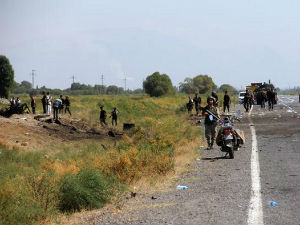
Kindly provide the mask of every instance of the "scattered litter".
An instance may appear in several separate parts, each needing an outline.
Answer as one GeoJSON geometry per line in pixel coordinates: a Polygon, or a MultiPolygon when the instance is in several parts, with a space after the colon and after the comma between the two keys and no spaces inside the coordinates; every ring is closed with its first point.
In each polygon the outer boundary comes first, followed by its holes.
{"type": "Polygon", "coordinates": [[[175,188],[179,190],[185,190],[189,188],[187,186],[183,186],[179,185],[175,188]]]}
{"type": "Polygon", "coordinates": [[[279,118],[274,118],[272,119],[277,120],[279,118]]]}
{"type": "Polygon", "coordinates": [[[278,205],[278,203],[274,201],[269,201],[268,204],[270,206],[277,207],[278,205]]]}
{"type": "Polygon", "coordinates": [[[30,134],[26,132],[25,135],[29,135],[30,134]]]}
{"type": "Polygon", "coordinates": [[[157,197],[152,196],[151,199],[153,200],[157,199],[157,197]]]}
{"type": "Polygon", "coordinates": [[[19,119],[26,120],[28,119],[25,117],[19,119]]]}
{"type": "Polygon", "coordinates": [[[198,158],[195,160],[199,161],[202,159],[198,158]]]}
{"type": "Polygon", "coordinates": [[[293,111],[289,109],[285,112],[291,112],[293,111]]]}

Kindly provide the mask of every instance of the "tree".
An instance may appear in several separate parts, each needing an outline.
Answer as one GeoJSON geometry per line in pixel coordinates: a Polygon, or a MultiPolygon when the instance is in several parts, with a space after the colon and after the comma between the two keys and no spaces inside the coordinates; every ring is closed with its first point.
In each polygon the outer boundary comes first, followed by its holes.
{"type": "Polygon", "coordinates": [[[219,87],[218,91],[221,92],[229,91],[227,92],[231,93],[235,93],[237,90],[232,86],[228,84],[223,84],[219,87]]]}
{"type": "Polygon", "coordinates": [[[3,97],[8,98],[9,93],[14,84],[14,71],[9,61],[9,59],[2,55],[0,55],[0,97],[3,97]]]}
{"type": "Polygon", "coordinates": [[[156,72],[151,75],[149,75],[143,83],[143,87],[144,87],[146,93],[150,95],[152,98],[152,96],[156,97],[161,96],[167,94],[174,94],[175,92],[171,81],[168,75],[164,74],[160,74],[159,72],[156,72]]]}
{"type": "Polygon", "coordinates": [[[200,94],[203,94],[211,90],[213,90],[217,88],[217,87],[213,81],[212,78],[207,75],[199,75],[193,78],[193,84],[198,90],[200,94]]]}
{"type": "Polygon", "coordinates": [[[179,92],[186,93],[186,94],[190,94],[198,91],[197,88],[194,87],[193,80],[192,78],[185,78],[184,82],[181,82],[179,85],[179,92]]]}
{"type": "Polygon", "coordinates": [[[29,82],[24,80],[24,81],[21,82],[20,87],[24,87],[26,89],[32,89],[32,84],[29,82]]]}

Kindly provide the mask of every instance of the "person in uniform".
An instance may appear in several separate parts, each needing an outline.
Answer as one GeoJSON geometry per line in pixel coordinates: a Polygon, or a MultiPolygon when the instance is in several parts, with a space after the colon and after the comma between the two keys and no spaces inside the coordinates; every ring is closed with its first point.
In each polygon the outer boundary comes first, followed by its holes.
{"type": "Polygon", "coordinates": [[[207,146],[208,144],[207,150],[212,149],[213,149],[213,146],[216,135],[217,118],[220,118],[219,112],[218,108],[214,105],[214,98],[211,96],[207,98],[207,106],[203,108],[203,110],[202,115],[205,116],[205,123],[204,121],[205,127],[205,136],[207,140],[207,146]]]}
{"type": "Polygon", "coordinates": [[[198,97],[198,95],[196,92],[194,99],[193,100],[195,105],[196,115],[200,114],[199,113],[199,109],[201,105],[201,97],[198,97]]]}
{"type": "Polygon", "coordinates": [[[247,112],[248,112],[250,107],[251,101],[251,96],[248,89],[247,91],[246,89],[246,92],[244,98],[244,103],[243,104],[246,111],[247,112]]]}
{"type": "Polygon", "coordinates": [[[267,98],[268,102],[269,110],[273,110],[273,107],[275,103],[276,99],[276,95],[273,88],[271,88],[271,89],[267,91],[267,98]]]}
{"type": "Polygon", "coordinates": [[[227,107],[228,112],[229,114],[230,108],[230,102],[231,102],[229,94],[228,96],[228,91],[225,91],[223,102],[223,112],[225,113],[227,107]]]}
{"type": "Polygon", "coordinates": [[[101,126],[107,126],[106,120],[107,116],[107,115],[106,111],[105,111],[103,106],[100,106],[100,122],[101,126]]]}
{"type": "Polygon", "coordinates": [[[214,98],[214,106],[218,107],[219,102],[218,101],[218,96],[216,92],[214,91],[212,91],[211,96],[212,97],[214,98]]]}
{"type": "Polygon", "coordinates": [[[110,116],[112,119],[112,126],[114,126],[114,123],[116,127],[117,125],[118,111],[116,107],[114,107],[112,113],[111,111],[111,116],[110,116]]]}

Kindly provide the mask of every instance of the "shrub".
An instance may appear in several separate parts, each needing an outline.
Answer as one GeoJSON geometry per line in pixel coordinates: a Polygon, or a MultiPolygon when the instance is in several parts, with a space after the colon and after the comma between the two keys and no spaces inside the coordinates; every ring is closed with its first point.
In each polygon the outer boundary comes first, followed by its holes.
{"type": "Polygon", "coordinates": [[[71,174],[66,175],[63,179],[61,185],[59,194],[60,206],[60,210],[70,212],[79,211],[82,209],[89,209],[100,208],[109,201],[111,193],[109,191],[111,187],[110,181],[103,176],[98,170],[94,169],[82,169],[77,175],[71,174]]]}

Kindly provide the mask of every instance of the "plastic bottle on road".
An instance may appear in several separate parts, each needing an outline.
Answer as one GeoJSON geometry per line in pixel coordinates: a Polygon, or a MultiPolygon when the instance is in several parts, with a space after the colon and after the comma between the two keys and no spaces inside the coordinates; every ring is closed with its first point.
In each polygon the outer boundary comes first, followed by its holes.
{"type": "Polygon", "coordinates": [[[175,188],[179,190],[185,190],[189,188],[187,186],[183,186],[179,185],[175,188]]]}
{"type": "Polygon", "coordinates": [[[276,207],[278,206],[278,203],[274,201],[269,201],[269,203],[267,203],[271,206],[276,207]]]}

